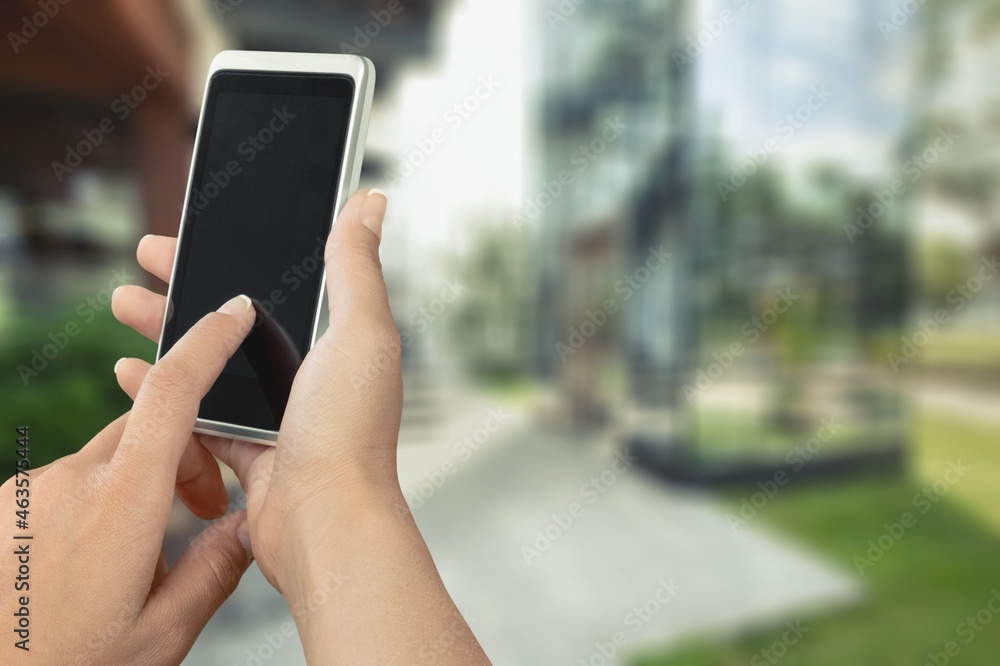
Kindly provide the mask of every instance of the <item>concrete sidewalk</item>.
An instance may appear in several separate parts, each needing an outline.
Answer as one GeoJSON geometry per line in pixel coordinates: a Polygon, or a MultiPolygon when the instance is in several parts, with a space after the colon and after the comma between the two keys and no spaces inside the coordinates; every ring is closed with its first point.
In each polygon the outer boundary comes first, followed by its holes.
{"type": "MultiPolygon", "coordinates": [[[[814,557],[750,525],[734,533],[723,512],[707,494],[674,491],[629,466],[602,442],[547,434],[531,424],[513,419],[413,512],[449,589],[495,664],[528,665],[617,663],[641,646],[669,644],[696,635],[716,636],[771,622],[778,623],[860,600],[860,588],[849,574],[835,571],[814,557]],[[614,652],[607,663],[600,658],[614,652]]],[[[460,464],[453,448],[440,447],[436,463],[429,451],[403,447],[400,452],[401,480],[410,493],[436,475],[447,460],[460,464]]]]}
{"type": "Polygon", "coordinates": [[[984,425],[995,426],[1000,425],[1000,393],[994,389],[982,389],[955,383],[939,383],[924,381],[913,386],[910,390],[912,396],[920,407],[961,419],[968,419],[984,425]]]}

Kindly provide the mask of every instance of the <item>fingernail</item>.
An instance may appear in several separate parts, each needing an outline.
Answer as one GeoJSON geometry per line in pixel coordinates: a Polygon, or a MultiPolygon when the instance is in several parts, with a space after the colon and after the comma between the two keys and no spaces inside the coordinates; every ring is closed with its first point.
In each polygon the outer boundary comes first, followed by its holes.
{"type": "Polygon", "coordinates": [[[370,189],[361,209],[361,222],[374,233],[377,237],[381,238],[382,225],[387,206],[387,198],[385,193],[381,189],[375,188],[370,189]]]}
{"type": "Polygon", "coordinates": [[[116,375],[119,368],[119,367],[126,358],[124,357],[118,360],[115,364],[113,370],[113,371],[116,375]]]}
{"type": "Polygon", "coordinates": [[[250,537],[249,526],[247,521],[245,518],[236,529],[236,536],[247,554],[248,560],[253,561],[254,557],[250,537]]]}
{"type": "Polygon", "coordinates": [[[240,295],[224,303],[217,311],[224,314],[235,315],[243,314],[252,307],[252,302],[246,295],[240,295]]]}

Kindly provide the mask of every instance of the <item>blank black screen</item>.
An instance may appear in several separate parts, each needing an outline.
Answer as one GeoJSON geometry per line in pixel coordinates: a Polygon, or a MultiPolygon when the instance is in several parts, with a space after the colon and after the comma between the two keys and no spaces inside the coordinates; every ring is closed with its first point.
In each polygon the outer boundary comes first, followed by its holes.
{"type": "MultiPolygon", "coordinates": [[[[220,72],[211,79],[180,242],[169,317],[161,343],[161,354],[166,352],[194,323],[232,297],[243,293],[257,300],[283,329],[302,357],[309,350],[323,273],[323,249],[332,221],[345,144],[353,83],[344,76],[235,72],[220,72]]],[[[241,348],[201,404],[200,418],[276,431],[282,415],[269,408],[256,371],[241,348]]]]}

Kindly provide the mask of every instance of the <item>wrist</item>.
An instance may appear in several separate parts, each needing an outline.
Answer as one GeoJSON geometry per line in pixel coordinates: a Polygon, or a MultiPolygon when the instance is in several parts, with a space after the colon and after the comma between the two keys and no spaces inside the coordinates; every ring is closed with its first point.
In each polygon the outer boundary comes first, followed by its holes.
{"type": "Polygon", "coordinates": [[[290,565],[282,568],[287,575],[280,588],[287,600],[297,623],[301,623],[322,609],[341,587],[349,584],[356,568],[365,563],[363,554],[402,529],[416,529],[411,513],[395,478],[391,484],[363,482],[342,485],[334,492],[316,493],[299,504],[297,514],[288,521],[290,548],[287,559],[290,565]]]}

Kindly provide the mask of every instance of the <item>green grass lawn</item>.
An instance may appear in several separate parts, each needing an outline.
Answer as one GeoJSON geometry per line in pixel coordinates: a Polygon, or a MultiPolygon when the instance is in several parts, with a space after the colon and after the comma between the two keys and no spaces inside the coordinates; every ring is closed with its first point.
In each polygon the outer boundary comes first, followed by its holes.
{"type": "MultiPolygon", "coordinates": [[[[985,607],[994,589],[1000,589],[1000,433],[959,419],[927,414],[917,424],[912,472],[900,478],[882,478],[828,484],[783,491],[764,508],[757,520],[820,553],[828,560],[855,576],[854,555],[864,555],[868,540],[880,536],[885,522],[896,522],[904,512],[914,512],[913,497],[926,485],[940,479],[949,461],[959,459],[971,468],[927,514],[917,516],[917,523],[860,579],[868,598],[858,606],[802,619],[811,631],[779,660],[780,664],[818,666],[921,666],[930,663],[927,652],[941,652],[948,641],[956,642],[961,652],[947,663],[963,665],[1000,664],[1000,616],[979,631],[958,633],[958,624],[985,607]]],[[[783,628],[777,627],[730,640],[689,644],[679,649],[652,651],[633,662],[638,666],[720,666],[773,663],[758,653],[779,639],[783,628]]]]}

